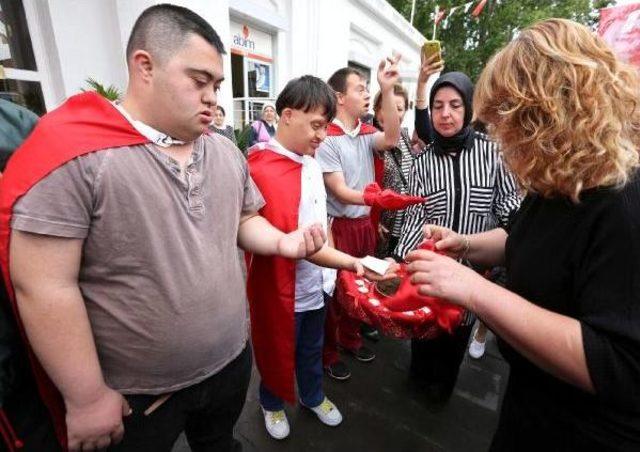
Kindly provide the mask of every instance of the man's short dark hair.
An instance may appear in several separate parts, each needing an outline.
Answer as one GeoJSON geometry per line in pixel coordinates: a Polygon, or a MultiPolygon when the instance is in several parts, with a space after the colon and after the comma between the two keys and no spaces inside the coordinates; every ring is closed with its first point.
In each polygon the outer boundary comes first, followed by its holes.
{"type": "Polygon", "coordinates": [[[309,75],[290,80],[281,92],[276,101],[276,111],[279,117],[284,109],[289,108],[296,110],[301,110],[306,113],[319,107],[323,108],[323,114],[329,122],[335,117],[336,111],[336,98],[332,88],[319,78],[309,75]]]}
{"type": "Polygon", "coordinates": [[[148,8],[141,13],[134,25],[126,49],[127,63],[135,50],[144,50],[161,60],[174,54],[192,34],[198,35],[210,44],[221,54],[226,54],[222,41],[211,25],[200,16],[187,8],[169,4],[160,4],[148,8]]]}
{"type": "Polygon", "coordinates": [[[359,70],[355,68],[349,67],[345,67],[338,70],[329,78],[327,82],[332,89],[337,93],[346,93],[347,85],[347,79],[350,75],[355,74],[361,79],[365,79],[365,75],[359,70]]]}

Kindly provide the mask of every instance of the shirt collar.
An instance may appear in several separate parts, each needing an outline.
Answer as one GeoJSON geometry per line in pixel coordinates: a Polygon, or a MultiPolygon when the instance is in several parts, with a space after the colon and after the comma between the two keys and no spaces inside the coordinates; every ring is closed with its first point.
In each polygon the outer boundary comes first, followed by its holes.
{"type": "Polygon", "coordinates": [[[349,131],[346,127],[344,123],[337,118],[333,118],[333,123],[340,127],[345,134],[353,138],[357,137],[359,135],[361,126],[362,124],[360,120],[358,119],[357,123],[355,128],[349,131]]]}
{"type": "Polygon", "coordinates": [[[167,148],[173,145],[182,145],[186,142],[175,139],[163,133],[140,121],[133,119],[127,111],[123,108],[121,104],[115,102],[111,102],[114,106],[131,124],[138,132],[153,143],[160,147],[167,148]]]}
{"type": "Polygon", "coordinates": [[[279,154],[290,158],[298,163],[304,163],[304,156],[295,153],[287,149],[273,137],[269,142],[273,149],[273,151],[279,154]]]}

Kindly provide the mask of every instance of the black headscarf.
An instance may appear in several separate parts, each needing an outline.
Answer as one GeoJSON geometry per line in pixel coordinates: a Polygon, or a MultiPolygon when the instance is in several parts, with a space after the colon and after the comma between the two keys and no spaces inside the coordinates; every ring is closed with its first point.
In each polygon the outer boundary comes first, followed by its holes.
{"type": "Polygon", "coordinates": [[[434,84],[431,90],[429,102],[434,140],[434,151],[439,155],[452,152],[458,152],[464,148],[472,145],[473,141],[473,130],[470,124],[473,115],[472,108],[472,103],[474,88],[473,84],[467,75],[461,72],[449,72],[439,77],[434,84]],[[445,137],[439,134],[433,125],[433,104],[435,96],[438,90],[447,86],[454,88],[460,95],[463,101],[465,112],[464,120],[462,128],[458,133],[451,137],[445,137]]]}

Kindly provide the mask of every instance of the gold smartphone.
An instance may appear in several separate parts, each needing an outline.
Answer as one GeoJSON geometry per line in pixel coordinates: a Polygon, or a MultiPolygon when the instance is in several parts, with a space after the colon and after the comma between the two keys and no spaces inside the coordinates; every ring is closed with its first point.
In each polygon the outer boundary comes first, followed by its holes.
{"type": "Polygon", "coordinates": [[[425,61],[435,54],[439,56],[432,62],[434,63],[438,62],[442,60],[441,53],[441,48],[440,41],[436,40],[428,40],[423,44],[422,49],[423,61],[425,61]]]}

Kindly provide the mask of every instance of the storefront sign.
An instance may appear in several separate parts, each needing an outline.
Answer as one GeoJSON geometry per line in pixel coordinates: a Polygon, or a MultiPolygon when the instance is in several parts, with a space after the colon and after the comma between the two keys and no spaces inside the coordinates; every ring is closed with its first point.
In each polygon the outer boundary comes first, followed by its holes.
{"type": "Polygon", "coordinates": [[[271,34],[252,28],[250,26],[232,21],[230,25],[232,37],[232,52],[270,62],[273,58],[273,47],[272,42],[273,38],[271,34]]]}

